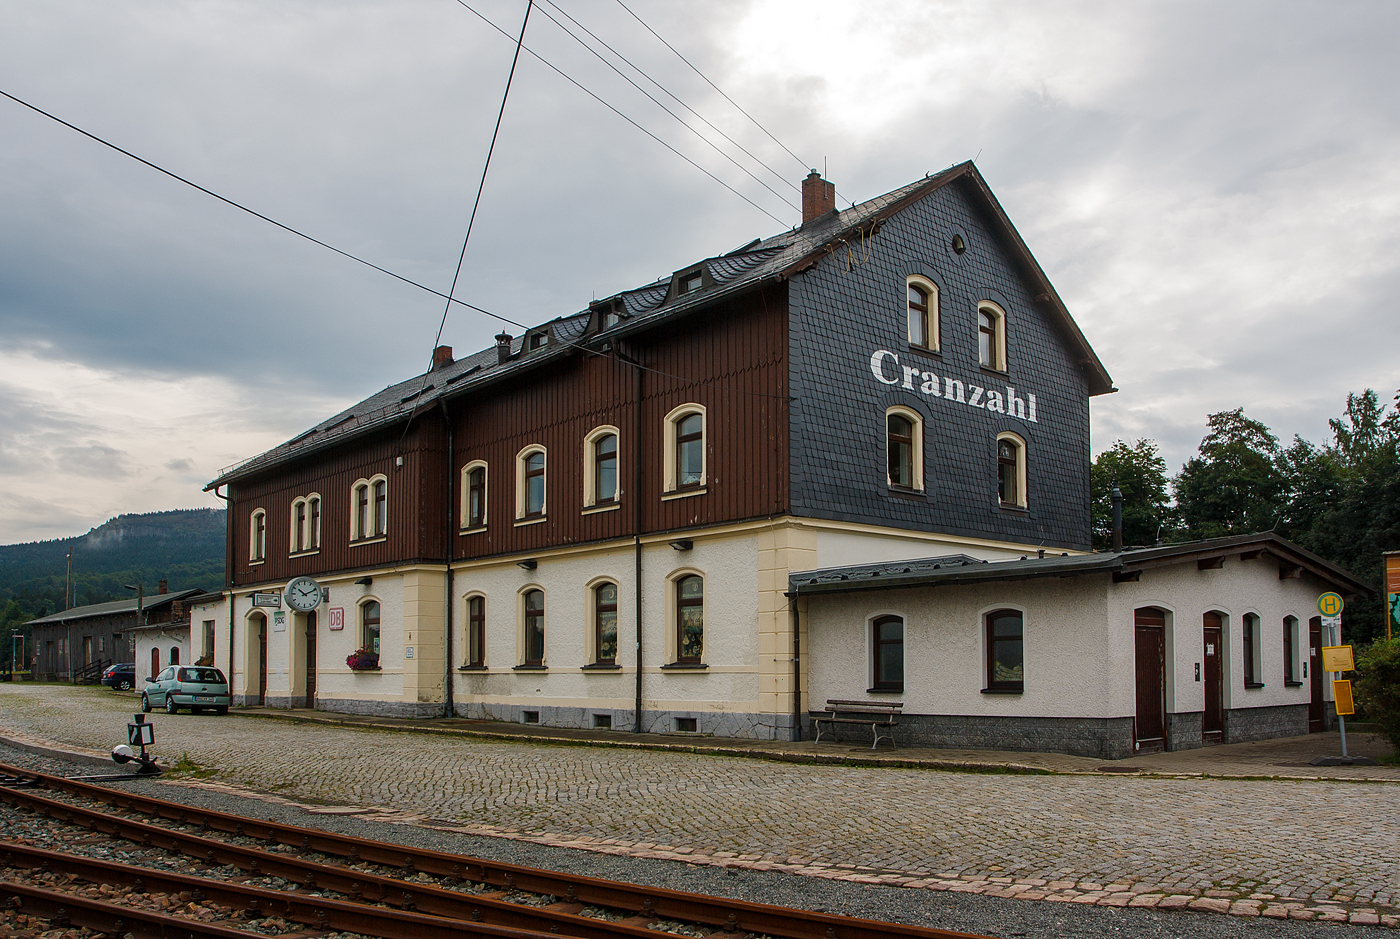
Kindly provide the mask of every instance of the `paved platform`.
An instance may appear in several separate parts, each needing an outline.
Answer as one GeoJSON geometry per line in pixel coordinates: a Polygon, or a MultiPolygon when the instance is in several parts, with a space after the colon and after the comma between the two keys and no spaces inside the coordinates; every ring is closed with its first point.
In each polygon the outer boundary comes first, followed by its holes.
{"type": "MultiPolygon", "coordinates": [[[[1307,767],[1306,759],[1339,749],[1335,734],[1156,755],[1118,764],[1047,754],[897,750],[874,753],[852,744],[782,744],[568,731],[464,721],[397,721],[315,713],[258,711],[226,715],[154,715],[158,753],[187,767],[180,784],[235,788],[332,812],[367,812],[401,822],[613,853],[789,871],[810,876],[1105,906],[1185,907],[1254,916],[1394,925],[1400,900],[1400,767],[1307,767]],[[1126,766],[1140,768],[1139,775],[1099,771],[1126,766]]],[[[0,684],[0,736],[100,756],[122,739],[136,699],[100,688],[0,684]]],[[[1354,735],[1352,752],[1384,752],[1371,735],[1354,735]]]]}

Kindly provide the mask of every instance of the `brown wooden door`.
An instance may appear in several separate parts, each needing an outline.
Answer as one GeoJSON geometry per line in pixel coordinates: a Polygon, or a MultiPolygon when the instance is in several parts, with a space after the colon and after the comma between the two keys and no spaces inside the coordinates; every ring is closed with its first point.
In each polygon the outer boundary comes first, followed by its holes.
{"type": "Polygon", "coordinates": [[[1158,752],[1165,748],[1165,615],[1159,610],[1149,608],[1135,611],[1136,710],[1135,719],[1135,746],[1138,753],[1158,752]]]}
{"type": "Polygon", "coordinates": [[[1216,744],[1222,742],[1223,730],[1223,619],[1220,613],[1211,611],[1203,615],[1203,657],[1204,709],[1202,721],[1202,736],[1204,744],[1216,744]]]}
{"type": "Polygon", "coordinates": [[[264,617],[260,622],[258,628],[258,675],[257,706],[265,705],[266,695],[267,671],[267,639],[266,620],[264,617]]]}
{"type": "Polygon", "coordinates": [[[86,666],[93,664],[93,637],[89,636],[84,636],[82,640],[83,648],[83,665],[86,666]]]}
{"type": "Polygon", "coordinates": [[[1309,705],[1309,732],[1322,732],[1325,728],[1323,701],[1323,673],[1321,656],[1322,638],[1321,617],[1313,617],[1309,623],[1309,651],[1307,659],[1308,677],[1311,688],[1311,695],[1309,705]]]}
{"type": "Polygon", "coordinates": [[[306,687],[305,707],[315,709],[317,662],[317,615],[314,611],[306,614],[305,623],[306,687]]]}

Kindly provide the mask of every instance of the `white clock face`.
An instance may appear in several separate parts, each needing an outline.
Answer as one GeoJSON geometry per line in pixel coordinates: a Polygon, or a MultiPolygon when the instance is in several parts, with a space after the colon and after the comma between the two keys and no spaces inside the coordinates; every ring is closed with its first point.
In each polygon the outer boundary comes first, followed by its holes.
{"type": "Polygon", "coordinates": [[[321,588],[315,580],[309,577],[299,577],[289,583],[285,592],[286,601],[289,606],[298,611],[307,612],[316,608],[321,603],[321,588]]]}

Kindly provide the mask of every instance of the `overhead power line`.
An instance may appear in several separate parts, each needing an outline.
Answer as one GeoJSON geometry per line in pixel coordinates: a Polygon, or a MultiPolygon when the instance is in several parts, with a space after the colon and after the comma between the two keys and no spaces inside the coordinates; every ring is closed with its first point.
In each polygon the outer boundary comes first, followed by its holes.
{"type": "MultiPolygon", "coordinates": [[[[523,47],[530,55],[638,130],[771,219],[781,226],[790,227],[789,223],[775,215],[644,127],[619,109],[585,86],[529,47],[523,47]]],[[[463,0],[455,0],[463,7],[502,35],[513,41],[514,37],[463,0]]]]}
{"type": "Polygon", "coordinates": [[[672,52],[704,81],[780,147],[796,160],[805,170],[810,168],[810,164],[804,161],[731,98],[673,46],[635,13],[623,0],[617,0],[618,4],[652,35],[672,52]]]}
{"type": "MultiPolygon", "coordinates": [[[[339,248],[222,195],[133,153],[20,98],[0,89],[0,95],[160,173],[238,210],[270,224],[286,232],[324,248],[340,256],[370,268],[403,283],[445,300],[525,331],[530,328],[523,323],[451,296],[422,283],[339,248]]],[[[693,379],[688,379],[657,369],[628,362],[631,367],[689,384],[699,384],[693,379]]],[[[726,387],[727,390],[758,397],[786,399],[786,396],[726,387]]],[[[605,354],[570,341],[567,345],[596,356],[605,354]]]]}
{"type": "MultiPolygon", "coordinates": [[[[801,191],[799,187],[714,124],[615,48],[586,27],[556,3],[542,0],[599,44],[625,63],[634,71],[645,79],[733,146],[794,191],[801,191]]],[[[592,53],[650,99],[703,139],[733,163],[743,169],[740,164],[693,128],[677,115],[630,79],[598,53],[556,20],[545,10],[546,15],[592,53]]],[[[749,171],[745,172],[780,198],[786,199],[749,171]]],[[[801,211],[797,205],[788,203],[795,210],[801,211]]]]}

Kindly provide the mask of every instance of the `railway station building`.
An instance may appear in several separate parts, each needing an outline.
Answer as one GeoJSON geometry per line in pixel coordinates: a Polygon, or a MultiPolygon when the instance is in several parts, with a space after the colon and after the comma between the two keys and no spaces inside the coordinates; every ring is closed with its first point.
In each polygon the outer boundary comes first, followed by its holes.
{"type": "MultiPolygon", "coordinates": [[[[1111,378],[974,165],[966,162],[841,211],[832,184],[814,173],[803,182],[803,224],[684,266],[656,282],[613,295],[460,359],[441,346],[428,372],[395,384],[220,476],[208,485],[228,502],[227,568],[231,586],[215,620],[214,660],[232,676],[235,702],[401,716],[455,716],[560,726],[788,739],[803,733],[808,709],[830,698],[902,699],[913,737],[942,745],[1084,750],[1116,757],[1139,746],[1187,746],[1201,704],[1183,684],[1199,632],[1199,602],[1226,613],[1221,648],[1238,657],[1242,616],[1305,618],[1306,591],[1364,592],[1366,585],[1279,539],[1177,555],[1091,554],[1089,398],[1114,391],[1111,378]],[[1149,607],[1163,616],[1163,735],[1152,739],[1136,731],[1135,615],[1149,607]],[[1023,686],[971,687],[986,679],[986,614],[1020,609],[1024,639],[1023,686]],[[1232,601],[1187,596],[1218,553],[1232,601]],[[901,683],[876,672],[900,634],[901,683]],[[953,583],[953,558],[960,570],[1005,571],[1007,578],[953,583]],[[1039,564],[1056,576],[1021,576],[1039,564]]],[[[1229,694],[1228,709],[1309,708],[1304,691],[1267,682],[1269,695],[1229,694]]],[[[1231,716],[1237,734],[1276,734],[1298,725],[1292,717],[1231,716]]],[[[1259,626],[1254,655],[1281,662],[1282,631],[1259,626]]]]}

